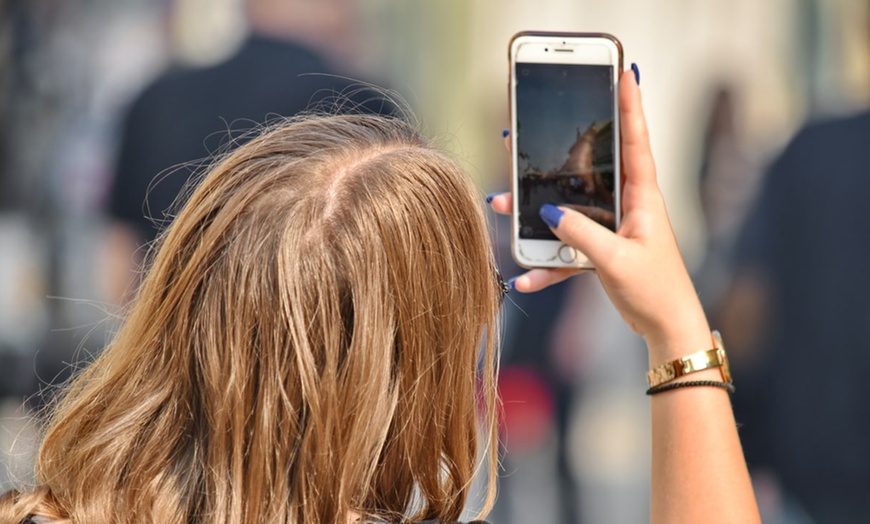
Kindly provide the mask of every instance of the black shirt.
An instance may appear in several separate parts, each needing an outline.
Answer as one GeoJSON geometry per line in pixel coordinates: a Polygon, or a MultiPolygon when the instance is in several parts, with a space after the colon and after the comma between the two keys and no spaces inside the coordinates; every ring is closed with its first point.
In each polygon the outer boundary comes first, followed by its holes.
{"type": "Polygon", "coordinates": [[[191,175],[199,173],[213,154],[226,150],[232,136],[234,141],[248,130],[276,117],[289,116],[325,104],[327,110],[338,95],[346,95],[351,104],[359,111],[371,113],[391,113],[393,106],[371,91],[357,92],[360,82],[343,77],[312,50],[296,43],[253,36],[227,61],[209,68],[171,70],[156,80],[134,101],[125,119],[118,160],[108,203],[109,213],[113,219],[125,222],[137,229],[144,240],[152,240],[168,217],[166,212],[177,208],[176,199],[191,175]]]}

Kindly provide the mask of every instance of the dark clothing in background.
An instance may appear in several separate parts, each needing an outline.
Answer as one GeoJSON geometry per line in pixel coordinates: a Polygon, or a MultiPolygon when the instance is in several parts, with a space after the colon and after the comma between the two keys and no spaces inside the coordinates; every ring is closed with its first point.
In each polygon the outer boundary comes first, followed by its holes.
{"type": "Polygon", "coordinates": [[[772,323],[769,327],[769,347],[763,348],[763,363],[750,387],[737,389],[753,397],[745,400],[761,410],[752,430],[744,434],[749,466],[768,466],[777,474],[785,489],[796,495],[801,503],[818,523],[870,522],[870,395],[870,191],[870,112],[853,117],[811,125],[800,131],[770,169],[758,201],[736,246],[735,261],[738,270],[759,271],[770,287],[772,323]]]}
{"type": "Polygon", "coordinates": [[[152,240],[165,219],[167,210],[178,210],[174,202],[192,174],[201,172],[211,154],[224,150],[228,143],[252,128],[280,116],[292,116],[326,101],[325,109],[332,109],[338,94],[349,95],[342,107],[358,106],[358,112],[390,113],[392,105],[370,90],[354,93],[361,86],[357,81],[344,78],[312,50],[294,43],[252,36],[232,58],[214,67],[172,71],[159,78],[142,93],[132,105],[126,117],[114,183],[109,200],[109,212],[112,218],[129,224],[139,232],[144,240],[152,240]]]}

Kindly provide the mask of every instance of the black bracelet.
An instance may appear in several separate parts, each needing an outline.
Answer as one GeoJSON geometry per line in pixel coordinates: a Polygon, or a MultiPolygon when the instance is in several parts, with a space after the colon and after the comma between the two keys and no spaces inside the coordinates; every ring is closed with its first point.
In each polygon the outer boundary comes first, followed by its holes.
{"type": "Polygon", "coordinates": [[[684,387],[716,387],[724,389],[729,393],[733,394],[735,392],[735,388],[733,384],[726,382],[704,380],[700,381],[688,381],[668,383],[649,388],[646,392],[646,395],[651,395],[684,387]]]}

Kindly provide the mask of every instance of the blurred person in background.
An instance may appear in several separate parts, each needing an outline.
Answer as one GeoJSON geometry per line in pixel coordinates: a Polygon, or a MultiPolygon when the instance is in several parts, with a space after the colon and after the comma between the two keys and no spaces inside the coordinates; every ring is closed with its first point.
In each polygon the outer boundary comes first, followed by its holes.
{"type": "Polygon", "coordinates": [[[866,270],[870,259],[870,215],[866,211],[866,199],[870,192],[870,111],[857,115],[808,124],[799,131],[767,171],[762,190],[738,240],[733,256],[735,278],[720,310],[721,325],[730,331],[745,330],[732,351],[735,367],[752,369],[752,383],[737,393],[735,405],[751,404],[761,415],[752,417],[753,428],[745,434],[748,460],[762,479],[767,472],[781,486],[784,498],[792,496],[818,524],[870,522],[870,419],[864,401],[870,397],[870,352],[866,351],[870,333],[870,273],[866,270]]]}
{"type": "Polygon", "coordinates": [[[377,113],[390,111],[382,97],[368,99],[372,92],[361,88],[360,72],[352,69],[354,51],[360,47],[357,37],[360,11],[357,3],[349,0],[244,0],[244,9],[250,33],[237,52],[224,62],[205,68],[174,68],[158,78],[137,97],[126,114],[108,205],[111,222],[109,250],[113,294],[121,303],[135,282],[133,270],[141,260],[141,245],[152,241],[171,218],[166,213],[176,200],[185,198],[187,182],[203,169],[207,158],[215,152],[239,145],[246,131],[275,117],[295,115],[301,111],[329,105],[342,95],[344,104],[356,105],[361,111],[377,113]]]}
{"type": "Polygon", "coordinates": [[[761,505],[774,510],[766,522],[836,524],[870,521],[870,417],[864,403],[870,396],[870,352],[866,351],[870,333],[870,274],[867,269],[870,258],[870,215],[866,211],[866,199],[870,192],[870,107],[844,115],[812,119],[801,127],[765,170],[758,195],[735,242],[731,258],[733,279],[714,315],[723,329],[740,334],[728,344],[734,367],[746,380],[735,396],[735,411],[739,422],[746,410],[745,448],[758,488],[761,505]]]}
{"type": "MultiPolygon", "coordinates": [[[[733,278],[713,316],[722,327],[735,334],[728,343],[734,369],[744,379],[734,398],[736,417],[746,425],[741,432],[766,522],[836,524],[870,521],[870,418],[863,402],[870,397],[870,352],[865,351],[870,330],[870,277],[866,270],[870,254],[866,239],[870,231],[870,216],[865,211],[866,195],[870,194],[870,150],[870,109],[866,108],[835,117],[815,117],[800,128],[764,172],[760,191],[736,239],[730,262],[733,278]]],[[[862,19],[865,45],[870,20],[862,19]]]]}
{"type": "Polygon", "coordinates": [[[867,146],[870,142],[870,111],[860,105],[834,117],[828,113],[832,107],[843,108],[850,97],[839,75],[846,68],[845,41],[865,51],[852,57],[866,72],[870,10],[853,8],[862,2],[842,2],[837,5],[816,1],[802,6],[803,23],[797,64],[803,76],[790,81],[793,86],[806,88],[810,118],[787,136],[786,145],[763,163],[753,159],[752,148],[758,143],[747,140],[734,116],[745,111],[738,103],[751,95],[748,91],[718,90],[707,128],[701,178],[701,203],[707,222],[708,254],[697,279],[700,294],[713,322],[729,333],[728,348],[734,374],[742,379],[733,400],[744,448],[756,487],[764,521],[771,524],[813,524],[870,522],[870,419],[863,400],[870,397],[870,357],[865,349],[870,331],[870,279],[865,272],[870,253],[865,241],[870,229],[863,202],[870,189],[867,146]]]}

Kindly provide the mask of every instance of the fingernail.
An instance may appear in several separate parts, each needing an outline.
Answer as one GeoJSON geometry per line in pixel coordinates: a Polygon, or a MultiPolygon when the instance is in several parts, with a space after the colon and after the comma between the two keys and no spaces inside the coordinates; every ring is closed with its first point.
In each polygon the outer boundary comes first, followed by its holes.
{"type": "Polygon", "coordinates": [[[640,83],[640,74],[639,69],[636,63],[631,63],[631,68],[634,74],[636,81],[636,82],[639,86],[640,83]]]}
{"type": "Polygon", "coordinates": [[[511,291],[513,291],[516,289],[515,286],[516,281],[518,277],[514,277],[510,279],[509,279],[507,283],[511,291]]]}
{"type": "Polygon", "coordinates": [[[503,138],[504,138],[508,137],[510,133],[509,129],[503,129],[502,134],[503,138]]]}
{"type": "Polygon", "coordinates": [[[495,192],[487,195],[486,194],[485,200],[487,204],[490,204],[494,198],[503,193],[499,192],[495,192]]]}
{"type": "Polygon", "coordinates": [[[557,229],[564,214],[564,211],[557,207],[551,204],[545,204],[540,207],[539,214],[540,216],[550,228],[557,229]]]}

